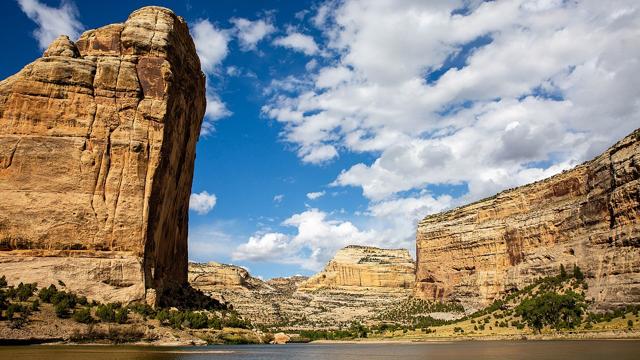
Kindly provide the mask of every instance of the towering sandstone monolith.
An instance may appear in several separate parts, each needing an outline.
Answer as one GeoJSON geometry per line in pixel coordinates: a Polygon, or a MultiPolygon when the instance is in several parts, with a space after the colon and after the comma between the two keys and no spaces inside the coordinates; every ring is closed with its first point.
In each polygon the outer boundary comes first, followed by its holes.
{"type": "Polygon", "coordinates": [[[557,274],[562,263],[570,271],[575,263],[585,273],[588,286],[587,297],[595,299],[595,307],[610,308],[629,303],[640,303],[640,130],[636,130],[595,159],[570,170],[539,182],[502,192],[493,197],[443,213],[426,217],[417,228],[417,260],[416,295],[428,299],[457,299],[470,308],[480,308],[511,289],[522,288],[537,278],[557,274]]]}
{"type": "Polygon", "coordinates": [[[161,301],[164,290],[187,283],[187,242],[188,204],[192,180],[196,146],[206,105],[204,80],[196,50],[185,21],[166,8],[146,7],[132,13],[124,24],[115,24],[85,32],[75,44],[65,36],[58,37],[40,58],[0,83],[0,272],[11,281],[37,281],[40,287],[62,280],[69,289],[101,301],[161,301]]]}

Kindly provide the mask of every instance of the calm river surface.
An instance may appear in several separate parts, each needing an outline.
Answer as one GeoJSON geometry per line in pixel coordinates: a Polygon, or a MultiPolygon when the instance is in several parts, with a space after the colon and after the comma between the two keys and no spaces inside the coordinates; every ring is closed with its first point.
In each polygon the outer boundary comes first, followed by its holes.
{"type": "Polygon", "coordinates": [[[52,360],[56,359],[69,360],[104,360],[108,359],[135,360],[157,360],[239,359],[244,360],[257,359],[272,360],[279,359],[340,360],[363,359],[371,360],[382,359],[404,360],[415,359],[470,359],[474,360],[489,359],[529,359],[536,360],[551,359],[574,360],[601,359],[613,360],[640,359],[640,341],[538,341],[520,342],[478,341],[474,342],[404,344],[312,344],[223,346],[193,347],[173,347],[169,348],[117,346],[46,346],[0,347],[0,359],[13,360],[29,359],[34,360],[52,360]]]}

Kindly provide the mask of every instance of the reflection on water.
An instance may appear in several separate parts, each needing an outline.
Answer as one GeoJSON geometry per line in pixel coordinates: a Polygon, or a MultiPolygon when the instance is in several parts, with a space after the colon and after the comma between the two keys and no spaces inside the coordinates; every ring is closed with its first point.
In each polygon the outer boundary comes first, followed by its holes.
{"type": "Polygon", "coordinates": [[[509,359],[538,360],[551,359],[574,360],[606,359],[615,360],[640,359],[640,341],[539,341],[519,342],[475,341],[471,342],[406,344],[309,344],[238,346],[221,346],[172,348],[115,346],[46,346],[0,347],[0,359],[17,360],[27,359],[34,360],[50,360],[54,359],[69,360],[112,360],[198,360],[202,359],[251,360],[255,359],[272,360],[280,359],[339,360],[366,359],[372,360],[381,359],[406,360],[421,359],[437,360],[442,359],[493,359],[500,360],[509,359]]]}

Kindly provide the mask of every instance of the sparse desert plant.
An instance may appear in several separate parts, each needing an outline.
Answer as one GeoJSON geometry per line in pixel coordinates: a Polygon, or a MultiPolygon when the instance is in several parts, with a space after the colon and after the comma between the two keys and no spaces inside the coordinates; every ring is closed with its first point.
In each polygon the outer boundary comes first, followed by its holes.
{"type": "Polygon", "coordinates": [[[120,308],[115,311],[115,322],[119,324],[123,324],[127,323],[128,319],[128,313],[129,315],[128,309],[124,308],[120,308]]]}
{"type": "Polygon", "coordinates": [[[85,307],[83,308],[77,309],[73,312],[72,319],[77,322],[87,324],[93,323],[95,320],[91,315],[91,311],[89,307],[85,307]]]}
{"type": "Polygon", "coordinates": [[[114,304],[100,304],[96,309],[95,315],[102,321],[107,322],[115,322],[116,320],[116,315],[115,308],[114,304]]]}

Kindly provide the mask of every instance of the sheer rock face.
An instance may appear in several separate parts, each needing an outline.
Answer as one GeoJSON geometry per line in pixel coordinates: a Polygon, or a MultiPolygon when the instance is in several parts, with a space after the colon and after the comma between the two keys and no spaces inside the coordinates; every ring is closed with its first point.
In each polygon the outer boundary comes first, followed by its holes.
{"type": "Polygon", "coordinates": [[[349,286],[364,287],[412,288],[414,284],[414,273],[415,265],[407,249],[381,249],[373,247],[351,245],[339,250],[323,271],[315,275],[301,285],[301,289],[311,290],[322,288],[349,286]]]}
{"type": "Polygon", "coordinates": [[[586,275],[589,288],[586,293],[588,298],[594,298],[597,308],[609,308],[640,301],[640,130],[636,130],[597,158],[575,168],[542,181],[500,193],[493,197],[447,212],[427,217],[419,224],[417,234],[417,256],[416,295],[428,299],[457,299],[470,308],[480,308],[511,289],[524,287],[536,278],[558,274],[561,263],[570,271],[576,263],[586,275]]]}
{"type": "Polygon", "coordinates": [[[156,300],[155,291],[187,283],[187,236],[188,208],[197,140],[206,105],[204,79],[196,52],[185,21],[166,8],[146,7],[131,14],[126,22],[87,31],[74,43],[63,35],[55,40],[40,58],[0,83],[0,271],[14,281],[36,281],[42,286],[62,280],[71,289],[95,299],[109,301],[156,300]]]}

